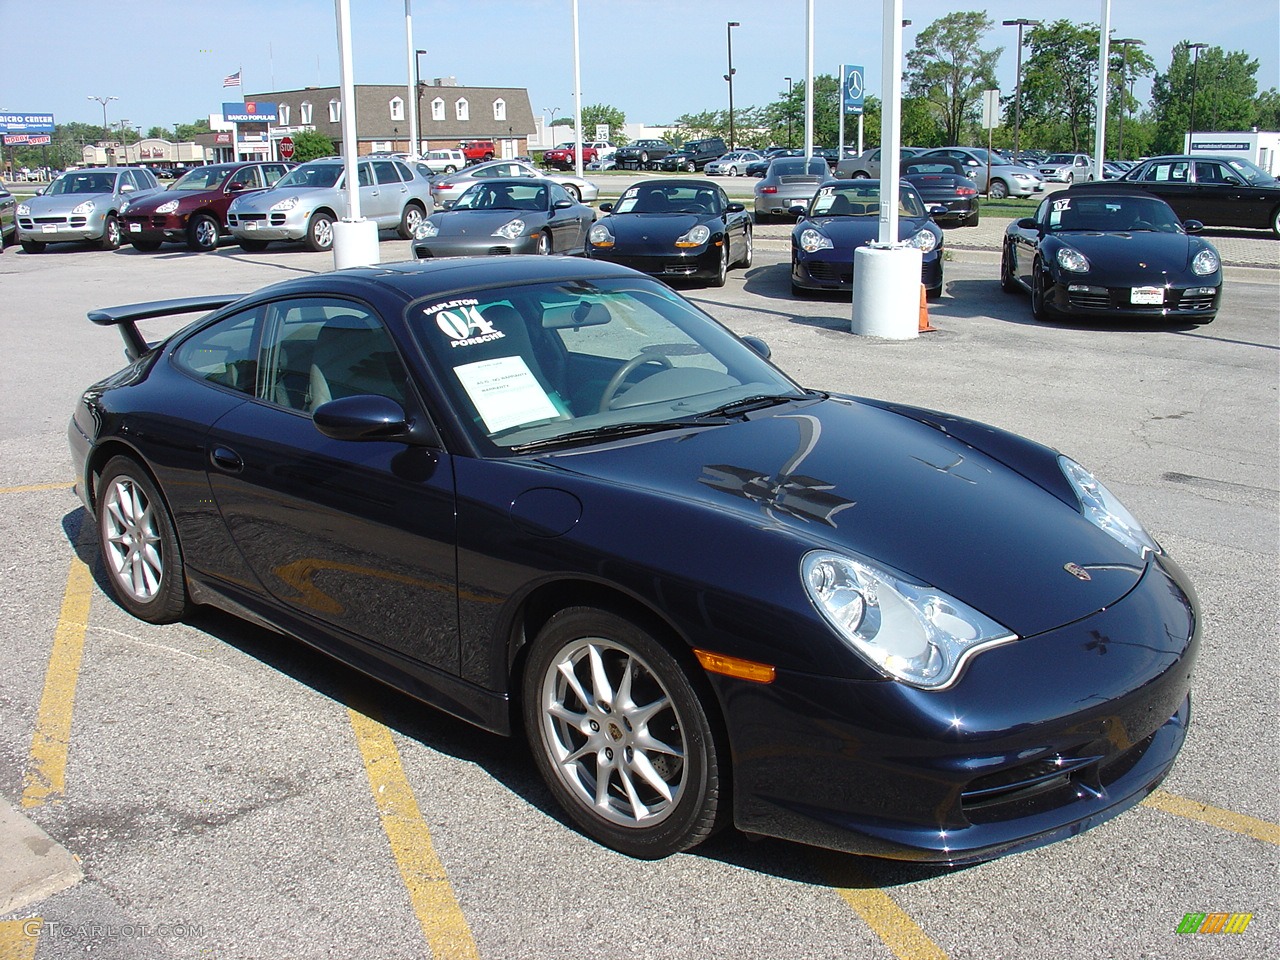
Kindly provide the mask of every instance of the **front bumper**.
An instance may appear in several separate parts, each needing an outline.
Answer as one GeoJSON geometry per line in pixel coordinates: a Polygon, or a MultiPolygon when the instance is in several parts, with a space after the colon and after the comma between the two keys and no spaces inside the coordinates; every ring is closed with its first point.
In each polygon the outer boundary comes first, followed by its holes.
{"type": "Polygon", "coordinates": [[[97,240],[103,237],[105,216],[96,214],[87,215],[55,215],[23,216],[17,218],[17,232],[19,241],[54,242],[65,242],[97,240]]]}
{"type": "Polygon", "coordinates": [[[1045,184],[1043,180],[1032,182],[1010,179],[1009,182],[1009,195],[1013,197],[1027,197],[1037,193],[1042,193],[1045,189],[1045,184]]]}
{"type": "Polygon", "coordinates": [[[734,761],[736,825],[742,830],[854,853],[906,860],[960,864],[1027,849],[1084,831],[1138,803],[1166,777],[1185,739],[1189,717],[1190,676],[1200,641],[1200,619],[1191,589],[1175,566],[1163,559],[1149,565],[1142,580],[1126,598],[1084,620],[976,656],[959,682],[945,691],[924,692],[892,681],[860,682],[783,672],[768,686],[711,675],[726,716],[734,761]]]}
{"type": "Polygon", "coordinates": [[[416,259],[519,254],[533,254],[537,252],[537,236],[523,236],[513,241],[509,241],[499,237],[485,236],[469,238],[441,237],[413,241],[413,251],[416,259]]]}
{"type": "MultiPolygon", "coordinates": [[[[792,281],[794,286],[807,290],[852,292],[853,266],[853,254],[844,257],[834,256],[835,251],[820,251],[816,254],[805,254],[797,256],[798,251],[793,248],[792,265],[792,281]]],[[[941,292],[943,283],[942,250],[939,246],[922,257],[921,282],[931,295],[941,292]]]]}
{"type": "Polygon", "coordinates": [[[282,212],[228,214],[228,229],[237,240],[242,239],[269,241],[291,241],[300,240],[305,237],[310,214],[310,208],[302,216],[295,211],[282,212]]]}
{"type": "Polygon", "coordinates": [[[657,254],[631,254],[608,248],[595,248],[588,244],[588,254],[590,258],[623,265],[649,275],[665,279],[711,279],[718,276],[722,248],[718,242],[686,254],[676,250],[657,254]]]}
{"type": "Polygon", "coordinates": [[[140,239],[145,242],[186,241],[187,218],[183,216],[163,215],[144,215],[132,216],[127,214],[121,218],[121,230],[125,241],[140,239]]]}
{"type": "Polygon", "coordinates": [[[1157,320],[1166,318],[1205,322],[1214,318],[1219,308],[1222,288],[1222,278],[1219,272],[1194,285],[1185,283],[1163,287],[1163,301],[1158,304],[1132,304],[1132,287],[1109,287],[1089,284],[1080,280],[1056,281],[1046,292],[1046,304],[1055,312],[1066,316],[1104,318],[1157,320]]]}

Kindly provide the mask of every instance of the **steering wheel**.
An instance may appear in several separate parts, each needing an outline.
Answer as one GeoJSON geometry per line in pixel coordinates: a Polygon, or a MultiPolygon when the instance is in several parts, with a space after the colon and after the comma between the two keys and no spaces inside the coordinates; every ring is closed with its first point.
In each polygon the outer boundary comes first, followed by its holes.
{"type": "Polygon", "coordinates": [[[628,377],[641,366],[647,363],[657,363],[666,369],[672,369],[672,364],[669,358],[655,348],[650,347],[625,362],[613,375],[603,391],[597,412],[603,413],[608,411],[612,402],[628,377]]]}
{"type": "Polygon", "coordinates": [[[1155,225],[1145,220],[1137,220],[1129,227],[1130,231],[1155,231],[1155,225]]]}

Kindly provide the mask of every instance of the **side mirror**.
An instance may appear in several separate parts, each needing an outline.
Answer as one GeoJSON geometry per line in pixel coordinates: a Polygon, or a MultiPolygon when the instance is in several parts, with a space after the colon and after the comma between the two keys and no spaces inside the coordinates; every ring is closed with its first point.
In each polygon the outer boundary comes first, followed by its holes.
{"type": "Polygon", "coordinates": [[[745,204],[738,202],[730,202],[725,209],[727,213],[739,213],[745,211],[745,204]]]}
{"type": "Polygon", "coordinates": [[[137,188],[131,184],[124,184],[121,188],[122,194],[127,194],[133,192],[135,192],[137,188]]]}
{"type": "Polygon", "coordinates": [[[1193,219],[1189,219],[1182,222],[1183,229],[1188,233],[1199,233],[1204,229],[1204,225],[1201,221],[1193,219]]]}
{"type": "Polygon", "coordinates": [[[374,395],[358,395],[329,401],[318,406],[312,414],[314,424],[321,433],[333,439],[354,441],[367,440],[390,440],[405,439],[410,430],[405,412],[399,404],[386,397],[374,395]]]}
{"type": "Polygon", "coordinates": [[[553,205],[553,210],[561,210],[571,208],[573,205],[573,200],[557,200],[553,205]]]}
{"type": "Polygon", "coordinates": [[[805,204],[796,204],[789,207],[789,212],[798,218],[806,216],[809,207],[805,204]]]}
{"type": "Polygon", "coordinates": [[[242,192],[246,187],[246,183],[239,181],[233,181],[227,185],[227,192],[232,193],[242,192]]]}
{"type": "Polygon", "coordinates": [[[1035,218],[1027,217],[1016,221],[1015,225],[1017,229],[1024,230],[1038,230],[1039,226],[1038,222],[1035,218]]]}
{"type": "Polygon", "coordinates": [[[946,215],[949,211],[945,205],[935,204],[928,207],[928,212],[931,217],[936,217],[946,215]]]}
{"type": "Polygon", "coordinates": [[[603,212],[607,213],[612,211],[614,208],[614,202],[605,202],[598,205],[598,209],[603,212]]]}
{"type": "Polygon", "coordinates": [[[751,349],[763,358],[767,360],[771,357],[771,350],[766,341],[758,337],[752,335],[748,335],[741,338],[751,349]]]}

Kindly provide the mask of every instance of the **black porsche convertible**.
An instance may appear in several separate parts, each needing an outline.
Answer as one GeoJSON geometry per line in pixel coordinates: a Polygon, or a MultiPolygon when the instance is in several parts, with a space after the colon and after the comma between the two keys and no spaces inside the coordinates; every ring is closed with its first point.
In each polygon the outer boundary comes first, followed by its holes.
{"type": "Polygon", "coordinates": [[[622,264],[664,279],[696,278],[708,280],[712,286],[724,286],[729,268],[735,265],[750,267],[753,257],[752,219],[742,203],[732,202],[722,188],[705,180],[664,179],[644,180],[629,187],[615,203],[601,203],[599,209],[606,214],[590,228],[587,246],[588,257],[622,264]]]}
{"type": "Polygon", "coordinates": [[[1030,290],[1032,314],[1040,321],[1059,317],[1167,319],[1203,324],[1213,321],[1219,308],[1223,282],[1220,258],[1212,244],[1196,235],[1203,227],[1198,220],[1181,221],[1167,203],[1149,194],[1112,182],[1104,190],[1097,183],[1056,193],[1042,200],[1034,216],[1011,222],[1003,240],[1001,286],[1008,293],[1030,290]]]}

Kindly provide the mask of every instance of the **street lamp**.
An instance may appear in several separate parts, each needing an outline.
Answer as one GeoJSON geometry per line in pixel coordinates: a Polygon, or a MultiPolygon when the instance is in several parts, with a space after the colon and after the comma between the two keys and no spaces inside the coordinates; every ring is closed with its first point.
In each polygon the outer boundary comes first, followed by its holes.
{"type": "Polygon", "coordinates": [[[1130,46],[1135,45],[1145,45],[1143,40],[1132,38],[1124,38],[1111,41],[1113,46],[1119,46],[1122,50],[1122,66],[1120,82],[1120,98],[1121,106],[1119,122],[1117,154],[1119,159],[1123,159],[1123,126],[1125,115],[1127,111],[1127,92],[1126,88],[1127,76],[1127,57],[1130,46]]]}
{"type": "Polygon", "coordinates": [[[735,73],[732,63],[732,28],[740,26],[740,22],[730,21],[727,25],[728,72],[724,77],[729,86],[729,129],[730,135],[729,150],[735,149],[734,108],[733,99],[733,77],[735,73]]]}
{"type": "Polygon", "coordinates": [[[793,82],[792,77],[784,77],[788,85],[787,114],[787,147],[792,148],[792,105],[791,101],[793,82]]]}
{"type": "Polygon", "coordinates": [[[1041,25],[1042,21],[1026,19],[1002,20],[1004,26],[1017,26],[1018,32],[1016,68],[1015,109],[1014,153],[1015,159],[1020,151],[1021,92],[1021,69],[1024,27],[1041,25]]]}
{"type": "Polygon", "coordinates": [[[87,99],[99,102],[102,106],[103,114],[103,136],[104,142],[109,136],[109,129],[107,123],[107,111],[106,107],[107,103],[118,99],[118,97],[112,96],[108,97],[88,96],[87,99]]]}
{"type": "Polygon", "coordinates": [[[1188,136],[1188,151],[1190,147],[1190,139],[1194,135],[1195,123],[1195,104],[1196,84],[1198,65],[1198,55],[1200,50],[1208,47],[1208,43],[1187,43],[1188,52],[1194,51],[1192,83],[1191,84],[1190,109],[1188,136]]]}
{"type": "Polygon", "coordinates": [[[422,108],[423,86],[421,78],[420,57],[426,54],[427,50],[417,49],[415,52],[414,65],[416,100],[417,109],[416,114],[416,122],[417,126],[414,132],[416,137],[415,149],[411,152],[416,156],[420,155],[422,142],[422,108]]]}

